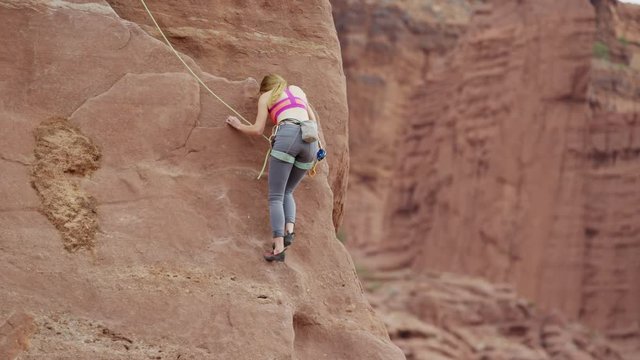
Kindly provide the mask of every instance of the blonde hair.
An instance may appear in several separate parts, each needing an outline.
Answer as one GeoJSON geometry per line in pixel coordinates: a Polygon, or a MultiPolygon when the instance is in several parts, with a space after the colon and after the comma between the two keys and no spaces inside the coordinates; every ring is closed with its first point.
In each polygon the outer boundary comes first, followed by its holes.
{"type": "Polygon", "coordinates": [[[268,105],[269,106],[273,105],[279,97],[280,97],[287,86],[288,85],[285,79],[279,75],[275,74],[269,74],[264,77],[261,83],[260,88],[260,92],[264,93],[268,91],[273,90],[269,100],[268,105]]]}

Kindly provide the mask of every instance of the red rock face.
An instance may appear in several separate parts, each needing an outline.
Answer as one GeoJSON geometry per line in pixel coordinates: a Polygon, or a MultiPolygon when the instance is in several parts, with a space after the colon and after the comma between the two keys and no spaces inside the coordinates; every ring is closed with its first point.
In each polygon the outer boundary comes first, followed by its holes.
{"type": "Polygon", "coordinates": [[[297,193],[299,216],[296,243],[287,253],[286,264],[266,264],[260,255],[270,245],[265,180],[255,181],[267,141],[241,136],[223,124],[228,111],[208,95],[184,69],[168,48],[138,25],[148,22],[137,2],[110,3],[99,1],[5,1],[0,4],[0,33],[5,34],[0,69],[0,98],[3,139],[0,143],[0,199],[0,357],[4,359],[149,359],[323,359],[404,359],[362,294],[350,257],[334,235],[334,221],[339,219],[347,166],[345,86],[328,1],[286,4],[271,2],[149,2],[182,50],[194,56],[208,73],[187,58],[208,85],[250,118],[255,114],[256,80],[243,78],[277,70],[306,89],[323,119],[323,131],[331,150],[331,177],[326,165],[315,178],[304,180],[297,193]]]}
{"type": "Polygon", "coordinates": [[[32,317],[23,313],[14,313],[8,318],[0,328],[0,354],[10,359],[14,358],[19,354],[28,348],[29,339],[35,330],[34,322],[32,317]]]}
{"type": "MultiPolygon", "coordinates": [[[[408,99],[394,116],[385,116],[402,122],[392,131],[382,124],[387,140],[373,142],[379,124],[387,108],[396,104],[394,96],[372,94],[374,109],[359,118],[360,96],[350,94],[351,128],[353,142],[352,194],[364,193],[364,207],[349,204],[346,217],[346,238],[360,262],[368,268],[387,271],[411,268],[417,275],[431,270],[471,274],[496,282],[513,284],[520,295],[536,301],[542,309],[555,310],[604,332],[634,358],[640,346],[640,250],[637,179],[640,174],[637,153],[637,44],[638,12],[610,1],[492,1],[479,3],[464,34],[439,58],[429,55],[431,66],[417,76],[424,84],[417,88],[404,80],[410,77],[403,70],[392,86],[410,89],[397,98],[408,99]],[[358,154],[380,154],[379,142],[392,145],[379,162],[367,161],[368,171],[360,171],[358,154]],[[360,229],[370,229],[363,238],[360,229]]],[[[354,46],[352,39],[362,39],[361,35],[347,32],[344,58],[348,74],[351,79],[349,55],[362,48],[382,49],[376,40],[354,46]]],[[[360,82],[358,75],[369,70],[358,69],[349,84],[360,82]]],[[[407,53],[398,39],[389,42],[407,53]]],[[[380,86],[383,94],[390,85],[380,86]]],[[[388,91],[400,95],[405,90],[388,91]]]]}
{"type": "Polygon", "coordinates": [[[432,359],[443,360],[466,359],[522,359],[533,360],[566,359],[621,360],[626,358],[606,338],[579,324],[570,322],[561,314],[541,311],[533,303],[517,297],[513,289],[506,285],[494,285],[482,280],[447,273],[415,274],[404,273],[388,274],[366,273],[364,277],[370,302],[382,316],[394,342],[401,347],[409,359],[423,360],[432,359]]]}
{"type": "Polygon", "coordinates": [[[352,166],[350,170],[349,193],[351,200],[347,204],[345,222],[341,232],[350,245],[352,251],[374,250],[386,235],[388,224],[387,208],[396,196],[391,185],[395,177],[394,170],[400,157],[398,151],[404,129],[413,116],[413,108],[416,94],[423,92],[429,72],[442,65],[443,56],[454,48],[457,38],[468,22],[471,6],[465,2],[441,2],[436,5],[420,1],[400,4],[389,2],[332,1],[334,8],[334,17],[340,38],[345,68],[349,75],[348,80],[350,116],[353,122],[350,126],[350,143],[352,166]]]}
{"type": "MultiPolygon", "coordinates": [[[[216,76],[234,80],[242,80],[250,76],[260,81],[264,75],[274,72],[283,75],[289,82],[302,86],[319,114],[324,131],[331,134],[324,142],[329,150],[328,161],[330,165],[329,180],[334,196],[333,218],[336,228],[342,220],[349,164],[347,122],[347,106],[344,100],[346,91],[338,42],[328,1],[319,0],[283,5],[279,1],[267,0],[261,2],[228,0],[209,2],[193,1],[176,3],[168,1],[149,4],[155,13],[156,18],[176,48],[190,56],[205,69],[216,69],[216,76]]],[[[136,22],[146,31],[160,38],[142,6],[121,0],[107,0],[122,18],[136,22]]],[[[253,102],[245,112],[254,115],[253,102]]],[[[212,121],[206,117],[200,121],[212,121]]]]}
{"type": "Polygon", "coordinates": [[[617,340],[634,353],[634,357],[640,357],[640,267],[640,239],[638,235],[640,223],[638,180],[640,176],[640,112],[638,92],[640,79],[640,7],[607,1],[596,2],[598,32],[593,51],[591,81],[588,96],[590,114],[587,120],[588,135],[586,141],[588,168],[585,186],[587,199],[584,234],[586,262],[583,295],[579,316],[586,322],[608,330],[611,337],[617,340]]]}

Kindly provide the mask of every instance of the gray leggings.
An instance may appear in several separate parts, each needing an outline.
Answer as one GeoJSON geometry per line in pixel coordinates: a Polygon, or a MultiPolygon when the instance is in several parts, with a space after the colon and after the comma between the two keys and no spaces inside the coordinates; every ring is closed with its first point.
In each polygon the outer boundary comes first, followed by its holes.
{"type": "MultiPolygon", "coordinates": [[[[296,213],[296,205],[293,196],[293,192],[304,176],[307,170],[299,168],[293,164],[276,158],[271,156],[270,160],[268,181],[269,187],[269,205],[271,226],[274,238],[285,236],[285,223],[295,223],[296,213]]],[[[302,140],[300,126],[293,124],[288,123],[280,125],[273,146],[273,150],[283,152],[294,157],[296,162],[307,163],[313,162],[317,146],[316,143],[307,143],[302,140]]]]}

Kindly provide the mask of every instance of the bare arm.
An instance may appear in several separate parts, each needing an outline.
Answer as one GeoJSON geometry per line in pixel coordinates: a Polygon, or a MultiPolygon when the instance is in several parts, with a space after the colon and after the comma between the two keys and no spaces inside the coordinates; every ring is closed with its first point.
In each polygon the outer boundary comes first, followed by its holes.
{"type": "Polygon", "coordinates": [[[270,92],[268,92],[261,95],[258,102],[258,109],[255,123],[251,125],[246,125],[241,123],[236,117],[232,116],[228,117],[226,122],[231,126],[245,134],[259,136],[263,134],[267,119],[268,115],[268,108],[267,104],[269,97],[270,92]]]}
{"type": "Polygon", "coordinates": [[[308,109],[307,111],[309,115],[310,120],[317,121],[315,114],[315,108],[314,110],[312,106],[307,100],[308,109]]]}

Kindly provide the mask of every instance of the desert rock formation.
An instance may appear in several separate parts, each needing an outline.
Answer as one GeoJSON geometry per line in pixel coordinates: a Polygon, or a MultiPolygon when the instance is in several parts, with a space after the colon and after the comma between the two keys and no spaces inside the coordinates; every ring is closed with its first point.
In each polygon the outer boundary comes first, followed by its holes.
{"type": "Polygon", "coordinates": [[[298,193],[300,215],[295,246],[288,251],[286,264],[265,264],[260,255],[270,245],[265,180],[255,181],[267,142],[241,136],[223,124],[228,111],[205,93],[151,29],[138,1],[73,0],[9,0],[0,2],[0,14],[3,51],[0,63],[0,108],[3,139],[0,143],[0,305],[0,359],[26,359],[404,359],[362,293],[350,256],[334,235],[334,221],[339,222],[348,167],[345,84],[328,1],[298,2],[283,6],[282,2],[213,1],[148,1],[171,36],[209,86],[250,118],[255,114],[257,83],[253,80],[274,69],[307,89],[323,119],[323,132],[330,146],[331,170],[323,166],[319,175],[302,183],[298,193]]]}
{"type": "Polygon", "coordinates": [[[603,336],[582,325],[569,321],[562,314],[543,311],[530,301],[518,297],[511,286],[491,284],[485,281],[455,274],[439,273],[424,273],[416,275],[406,271],[391,274],[370,272],[362,274],[367,287],[370,302],[382,316],[394,342],[401,347],[409,360],[469,360],[474,359],[509,360],[513,359],[534,360],[567,359],[598,360],[612,360],[635,359],[631,355],[627,357],[603,336]]]}
{"type": "Polygon", "coordinates": [[[467,26],[472,8],[468,1],[418,1],[398,2],[372,1],[332,0],[334,18],[340,39],[345,70],[348,74],[347,80],[350,118],[350,148],[351,162],[348,194],[351,199],[345,207],[352,216],[347,216],[340,235],[345,237],[353,251],[362,251],[370,247],[377,247],[376,243],[387,234],[388,203],[397,195],[391,186],[397,161],[404,161],[398,150],[401,135],[405,126],[410,120],[416,95],[423,91],[428,81],[427,74],[443,64],[444,55],[453,49],[459,36],[467,26]]]}
{"type": "MultiPolygon", "coordinates": [[[[370,269],[390,271],[409,268],[417,275],[436,270],[482,277],[492,282],[513,284],[520,296],[534,300],[543,311],[555,311],[603,332],[629,354],[640,354],[640,230],[638,137],[639,12],[635,7],[610,1],[491,0],[477,2],[469,22],[465,22],[463,2],[436,1],[404,2],[396,6],[383,2],[368,2],[376,11],[335,15],[342,42],[349,90],[352,167],[350,197],[359,196],[365,206],[348,204],[343,235],[358,261],[370,269]],[[425,51],[415,38],[432,39],[435,47],[444,42],[441,51],[425,51]],[[403,15],[391,26],[384,15],[389,7],[403,15]],[[359,55],[368,50],[383,53],[366,61],[359,55]],[[414,38],[415,28],[437,29],[414,38]],[[366,99],[365,88],[381,98],[366,99]],[[441,17],[429,22],[429,13],[440,13],[441,17]],[[411,6],[425,3],[422,13],[411,6]],[[365,100],[375,105],[367,113],[365,100]],[[414,68],[421,69],[416,75],[409,76],[414,68]]],[[[350,1],[335,1],[348,7],[350,1]]]]}

